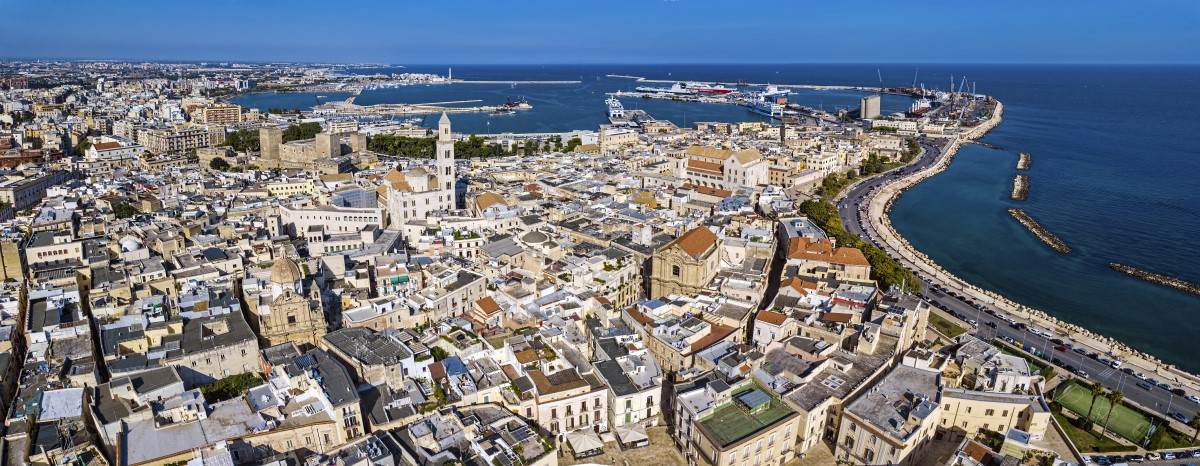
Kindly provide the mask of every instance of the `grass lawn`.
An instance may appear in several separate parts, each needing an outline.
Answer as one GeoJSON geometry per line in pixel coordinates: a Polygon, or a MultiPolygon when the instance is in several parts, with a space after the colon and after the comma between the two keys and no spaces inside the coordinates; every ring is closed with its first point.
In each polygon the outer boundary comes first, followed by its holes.
{"type": "Polygon", "coordinates": [[[1192,435],[1182,433],[1174,429],[1167,425],[1160,425],[1158,429],[1152,436],[1149,446],[1151,450],[1171,449],[1184,448],[1196,446],[1196,444],[1191,443],[1192,435]]]}
{"type": "MultiPolygon", "coordinates": [[[[1150,420],[1146,415],[1131,408],[1122,403],[1115,408],[1107,426],[1109,430],[1136,444],[1141,444],[1150,428],[1150,420]]],[[[1085,416],[1091,404],[1091,393],[1088,388],[1074,379],[1061,385],[1058,389],[1054,399],[1065,408],[1070,410],[1081,416],[1085,416]]],[[[1108,415],[1110,407],[1109,401],[1102,397],[1097,397],[1091,416],[1092,420],[1098,425],[1103,425],[1108,415]]]]}
{"type": "Polygon", "coordinates": [[[964,333],[966,330],[960,326],[934,312],[929,312],[929,323],[940,333],[948,337],[953,338],[964,333]]]}
{"type": "Polygon", "coordinates": [[[1082,452],[1094,452],[1099,453],[1125,451],[1133,451],[1135,447],[1124,445],[1116,441],[1106,437],[1098,433],[1085,431],[1071,423],[1071,419],[1059,413],[1053,413],[1056,419],[1072,442],[1082,452]]]}

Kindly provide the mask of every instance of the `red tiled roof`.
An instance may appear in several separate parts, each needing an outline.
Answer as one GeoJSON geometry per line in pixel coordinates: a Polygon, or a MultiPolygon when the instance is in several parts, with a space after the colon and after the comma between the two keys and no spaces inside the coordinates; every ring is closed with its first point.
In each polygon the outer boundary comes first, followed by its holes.
{"type": "Polygon", "coordinates": [[[776,326],[782,325],[787,318],[784,314],[768,310],[762,310],[757,314],[756,319],[776,326]]]}
{"type": "Polygon", "coordinates": [[[691,351],[696,352],[704,349],[722,340],[736,330],[734,327],[719,325],[711,325],[708,335],[695,342],[691,346],[691,351]]]}

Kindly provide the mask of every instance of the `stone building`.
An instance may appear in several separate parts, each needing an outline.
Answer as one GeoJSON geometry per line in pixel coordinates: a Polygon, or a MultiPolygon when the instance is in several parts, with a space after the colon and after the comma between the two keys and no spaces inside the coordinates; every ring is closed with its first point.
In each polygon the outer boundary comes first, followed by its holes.
{"type": "Polygon", "coordinates": [[[251,315],[251,323],[267,347],[289,342],[303,346],[316,346],[326,331],[326,322],[320,304],[319,290],[315,286],[310,286],[310,295],[305,292],[305,278],[298,265],[291,258],[281,257],[271,266],[269,283],[257,277],[247,278],[243,285],[244,298],[251,315]]]}
{"type": "Polygon", "coordinates": [[[451,210],[456,208],[456,194],[455,189],[456,175],[453,137],[449,118],[444,113],[439,121],[435,161],[433,174],[424,167],[418,167],[402,172],[395,170],[390,171],[384,178],[380,193],[386,202],[391,225],[401,225],[412,219],[425,219],[430,212],[451,210]]]}
{"type": "Polygon", "coordinates": [[[719,238],[706,227],[697,227],[664,246],[654,253],[652,264],[650,298],[659,298],[673,294],[694,295],[711,282],[719,270],[719,238]]]}

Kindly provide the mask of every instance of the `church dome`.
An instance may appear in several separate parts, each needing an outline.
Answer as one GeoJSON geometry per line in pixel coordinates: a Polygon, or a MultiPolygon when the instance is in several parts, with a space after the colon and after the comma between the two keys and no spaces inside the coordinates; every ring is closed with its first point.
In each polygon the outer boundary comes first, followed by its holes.
{"type": "Polygon", "coordinates": [[[291,258],[284,257],[275,261],[271,268],[271,281],[276,284],[291,285],[301,280],[303,276],[299,267],[291,258]]]}

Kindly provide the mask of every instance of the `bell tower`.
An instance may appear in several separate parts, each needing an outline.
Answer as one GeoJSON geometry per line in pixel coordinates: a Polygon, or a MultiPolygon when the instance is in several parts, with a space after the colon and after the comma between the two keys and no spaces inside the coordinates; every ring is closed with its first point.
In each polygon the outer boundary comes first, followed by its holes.
{"type": "Polygon", "coordinates": [[[447,114],[443,112],[438,124],[438,134],[436,146],[436,163],[438,186],[432,188],[438,190],[446,191],[443,195],[448,196],[448,208],[453,209],[457,206],[455,186],[456,178],[454,151],[454,142],[451,132],[451,124],[447,114]]]}

